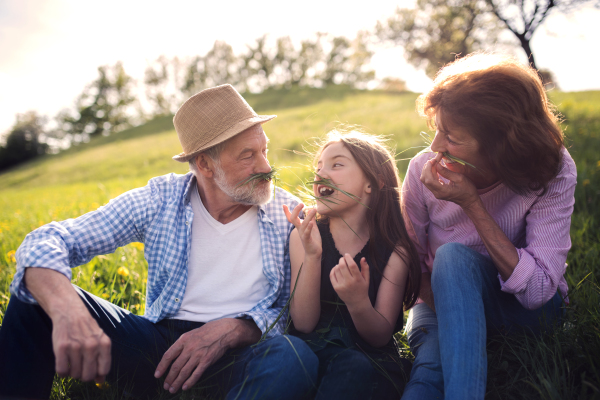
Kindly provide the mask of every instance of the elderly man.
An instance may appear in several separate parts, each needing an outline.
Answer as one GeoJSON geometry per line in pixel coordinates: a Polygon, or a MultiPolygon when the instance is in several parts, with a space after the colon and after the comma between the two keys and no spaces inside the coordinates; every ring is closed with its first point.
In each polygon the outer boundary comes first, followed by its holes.
{"type": "Polygon", "coordinates": [[[185,175],[171,174],[151,179],[147,186],[123,194],[97,210],[72,220],[51,223],[36,230],[27,236],[17,252],[17,271],[10,288],[12,296],[0,331],[0,396],[48,398],[55,373],[87,381],[107,379],[111,385],[134,396],[148,397],[163,389],[173,393],[199,386],[206,387],[209,393],[228,398],[300,398],[314,388],[318,363],[314,355],[300,339],[283,335],[283,319],[279,318],[289,297],[288,238],[292,228],[281,209],[284,203],[292,210],[298,201],[285,191],[273,187],[268,179],[242,184],[253,174],[268,173],[271,169],[267,157],[267,138],[261,125],[276,116],[258,116],[232,86],[224,85],[204,90],[188,99],[175,114],[174,122],[183,150],[174,160],[190,163],[192,172],[185,175]],[[141,318],[70,284],[71,268],[87,262],[96,255],[110,253],[119,247],[135,241],[144,243],[148,272],[145,315],[141,318]]]}

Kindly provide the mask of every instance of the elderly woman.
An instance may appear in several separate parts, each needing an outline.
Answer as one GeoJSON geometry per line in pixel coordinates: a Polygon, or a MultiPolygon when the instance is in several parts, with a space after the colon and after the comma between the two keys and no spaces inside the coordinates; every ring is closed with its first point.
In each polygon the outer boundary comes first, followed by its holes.
{"type": "Polygon", "coordinates": [[[576,170],[573,160],[563,145],[563,135],[536,71],[511,58],[481,54],[476,54],[458,60],[442,69],[437,76],[432,89],[417,99],[417,109],[436,132],[429,152],[423,152],[411,160],[403,188],[403,203],[408,227],[419,253],[422,271],[421,301],[411,309],[406,328],[411,348],[416,358],[403,399],[484,399],[487,375],[486,335],[490,333],[525,331],[536,333],[558,322],[562,315],[561,305],[567,301],[566,259],[570,244],[569,227],[573,210],[576,170]]]}

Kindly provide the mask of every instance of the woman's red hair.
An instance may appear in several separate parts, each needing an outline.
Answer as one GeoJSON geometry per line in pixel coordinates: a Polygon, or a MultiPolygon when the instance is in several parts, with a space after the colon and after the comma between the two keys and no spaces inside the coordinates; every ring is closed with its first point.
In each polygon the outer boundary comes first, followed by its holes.
{"type": "Polygon", "coordinates": [[[484,157],[488,159],[493,172],[512,190],[520,195],[532,192],[544,194],[549,183],[559,172],[564,137],[557,118],[536,70],[520,63],[511,57],[480,53],[474,53],[447,65],[439,71],[434,81],[433,88],[417,98],[417,112],[428,119],[428,126],[434,128],[434,118],[439,109],[443,110],[444,124],[463,128],[477,140],[484,157]]]}

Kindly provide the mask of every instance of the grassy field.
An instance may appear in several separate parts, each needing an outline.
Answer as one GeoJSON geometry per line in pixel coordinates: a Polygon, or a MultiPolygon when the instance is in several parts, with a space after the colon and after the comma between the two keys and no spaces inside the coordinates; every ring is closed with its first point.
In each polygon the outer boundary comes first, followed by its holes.
{"type": "MultiPolygon", "coordinates": [[[[494,339],[489,346],[488,399],[600,399],[600,265],[600,212],[597,199],[600,194],[600,92],[554,93],[552,97],[563,114],[568,148],[577,164],[578,181],[571,233],[573,244],[568,260],[567,280],[571,290],[566,322],[559,330],[538,339],[523,337],[494,339]]],[[[170,172],[185,173],[188,166],[171,160],[171,156],[180,152],[177,134],[172,130],[171,117],[161,117],[145,125],[107,137],[101,137],[57,155],[44,157],[0,175],[0,323],[9,298],[9,285],[15,270],[14,252],[28,232],[50,221],[76,217],[96,208],[122,192],[145,184],[149,178],[170,172]]],[[[398,151],[409,149],[398,158],[408,157],[420,150],[412,147],[423,145],[419,132],[426,129],[425,122],[414,113],[414,101],[418,95],[354,91],[340,86],[328,89],[294,89],[288,92],[272,91],[247,97],[250,104],[261,114],[278,114],[277,118],[264,126],[270,141],[270,162],[282,169],[282,186],[293,192],[311,175],[307,157],[297,154],[309,148],[312,141],[340,123],[361,125],[368,132],[389,136],[398,151]]],[[[73,271],[73,281],[84,289],[109,300],[137,314],[143,314],[146,277],[146,264],[141,243],[133,243],[112,254],[99,257],[73,271]]],[[[114,392],[70,379],[56,379],[52,398],[114,398],[114,392]]],[[[406,169],[407,161],[398,161],[402,175],[406,169]]]]}

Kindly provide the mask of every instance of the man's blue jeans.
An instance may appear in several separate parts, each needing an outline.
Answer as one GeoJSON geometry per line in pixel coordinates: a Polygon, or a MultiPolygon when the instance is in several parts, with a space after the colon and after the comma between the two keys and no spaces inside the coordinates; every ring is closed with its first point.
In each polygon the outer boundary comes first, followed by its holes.
{"type": "MultiPolygon", "coordinates": [[[[259,344],[229,351],[205,372],[196,387],[205,387],[208,394],[229,399],[278,399],[282,398],[301,399],[316,390],[318,359],[303,341],[292,336],[279,336],[264,341],[259,344]]],[[[155,324],[75,287],[92,315],[112,341],[112,365],[107,380],[111,386],[115,386],[134,397],[150,398],[164,391],[162,379],[154,379],[154,371],[163,354],[183,333],[200,327],[202,323],[177,320],[164,320],[155,324]]],[[[13,296],[10,301],[0,331],[0,398],[7,396],[22,398],[48,398],[55,373],[51,338],[52,324],[46,313],[38,306],[21,302],[13,296]]]]}
{"type": "Polygon", "coordinates": [[[438,249],[435,256],[432,277],[432,289],[434,294],[436,313],[423,303],[415,306],[411,311],[407,325],[409,343],[416,358],[412,368],[410,380],[405,389],[402,400],[421,399],[484,399],[487,377],[487,364],[486,341],[488,334],[526,332],[537,334],[559,322],[563,313],[562,307],[563,301],[558,291],[543,307],[536,310],[526,310],[512,294],[501,292],[497,269],[490,259],[463,245],[449,242],[438,249]]]}

